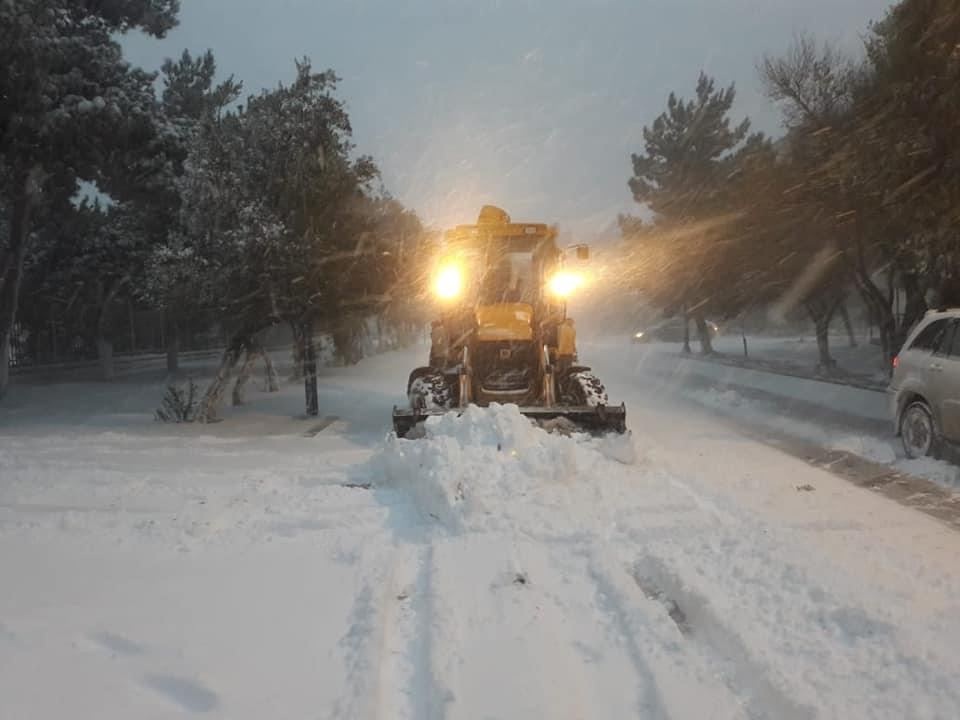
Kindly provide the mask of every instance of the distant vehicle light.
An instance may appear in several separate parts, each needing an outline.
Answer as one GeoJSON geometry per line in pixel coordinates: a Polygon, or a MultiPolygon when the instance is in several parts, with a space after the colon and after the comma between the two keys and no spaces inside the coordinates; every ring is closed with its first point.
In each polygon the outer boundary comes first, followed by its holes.
{"type": "Polygon", "coordinates": [[[898,368],[899,364],[899,356],[894,356],[892,360],[892,366],[895,371],[898,368]]]}

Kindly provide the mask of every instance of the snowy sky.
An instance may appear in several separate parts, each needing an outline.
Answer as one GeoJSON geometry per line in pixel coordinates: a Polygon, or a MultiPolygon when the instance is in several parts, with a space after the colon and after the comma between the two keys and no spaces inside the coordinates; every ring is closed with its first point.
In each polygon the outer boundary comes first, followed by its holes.
{"type": "Polygon", "coordinates": [[[870,20],[881,18],[890,1],[876,0],[182,0],[181,24],[164,42],[133,35],[124,42],[129,58],[136,64],[156,69],[165,57],[212,48],[222,72],[242,78],[247,94],[292,78],[294,58],[309,56],[317,69],[333,68],[342,79],[340,95],[349,105],[358,150],[375,156],[389,191],[438,227],[473,220],[480,205],[489,201],[505,207],[514,218],[555,222],[585,238],[610,225],[619,211],[636,211],[626,184],[631,172],[630,153],[642,149],[641,128],[661,112],[671,89],[689,97],[701,68],[723,83],[738,83],[738,115],[750,115],[756,129],[777,133],[778,115],[762,96],[755,66],[762,53],[785,50],[796,30],[806,30],[855,50],[870,20]]]}

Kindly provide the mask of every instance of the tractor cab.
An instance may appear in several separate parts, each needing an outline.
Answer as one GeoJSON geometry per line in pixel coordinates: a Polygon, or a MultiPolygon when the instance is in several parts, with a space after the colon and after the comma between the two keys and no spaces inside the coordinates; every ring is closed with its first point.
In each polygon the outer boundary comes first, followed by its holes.
{"type": "MultiPolygon", "coordinates": [[[[457,226],[445,234],[445,251],[441,256],[440,283],[452,274],[461,276],[456,291],[446,298],[442,286],[437,294],[444,306],[442,312],[472,308],[480,325],[492,332],[500,321],[505,326],[516,326],[517,313],[525,313],[532,325],[548,318],[554,321],[565,314],[565,300],[578,283],[576,273],[564,272],[564,255],[556,244],[557,229],[541,223],[513,223],[505,212],[492,206],[485,206],[481,211],[477,224],[457,226]]],[[[586,246],[578,246],[576,258],[585,259],[586,246]]]]}

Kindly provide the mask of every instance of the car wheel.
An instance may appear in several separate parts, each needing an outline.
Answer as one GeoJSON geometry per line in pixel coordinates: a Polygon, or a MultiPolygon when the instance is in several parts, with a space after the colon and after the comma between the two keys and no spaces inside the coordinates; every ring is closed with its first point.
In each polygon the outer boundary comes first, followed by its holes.
{"type": "Polygon", "coordinates": [[[903,446],[907,457],[912,458],[924,457],[932,454],[935,442],[935,429],[933,417],[929,407],[925,402],[917,401],[909,405],[901,414],[900,427],[903,446]]]}

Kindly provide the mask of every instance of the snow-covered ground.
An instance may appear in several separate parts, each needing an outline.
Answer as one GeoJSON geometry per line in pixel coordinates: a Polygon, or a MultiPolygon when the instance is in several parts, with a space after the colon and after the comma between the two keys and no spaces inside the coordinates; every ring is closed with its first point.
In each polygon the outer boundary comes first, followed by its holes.
{"type": "MultiPolygon", "coordinates": [[[[778,337],[747,334],[748,359],[778,365],[804,373],[811,373],[819,363],[819,355],[815,335],[778,337]]],[[[884,383],[888,380],[888,371],[880,346],[872,343],[864,333],[859,333],[856,346],[850,347],[848,336],[841,334],[830,334],[830,352],[841,374],[849,374],[884,383]]],[[[743,358],[743,339],[735,325],[714,340],[714,349],[735,358],[743,358]]],[[[694,341],[694,348],[699,344],[694,341]]]]}
{"type": "Polygon", "coordinates": [[[389,353],[349,369],[326,370],[321,382],[321,413],[337,419],[318,431],[318,421],[302,419],[302,388],[290,384],[277,394],[248,391],[249,403],[213,426],[169,426],[151,420],[163,382],[132,378],[113,384],[20,385],[0,411],[0,718],[162,718],[198,715],[229,718],[954,718],[960,716],[960,535],[947,525],[758,442],[717,416],[677,399],[644,374],[633,349],[615,353],[585,346],[582,358],[599,368],[613,399],[626,401],[632,438],[564,438],[532,428],[509,407],[437,419],[421,441],[388,438],[390,411],[423,350],[389,353]]]}
{"type": "MultiPolygon", "coordinates": [[[[665,395],[669,403],[678,397],[690,400],[720,416],[757,429],[764,433],[779,433],[825,449],[847,453],[874,463],[886,465],[907,475],[931,481],[953,494],[960,490],[960,468],[952,462],[930,458],[907,459],[899,439],[894,436],[888,395],[881,391],[742,367],[702,358],[697,355],[681,356],[675,345],[661,344],[627,347],[623,341],[604,340],[596,345],[603,371],[629,382],[647,384],[658,402],[665,395]]],[[[781,339],[771,338],[771,345],[778,347],[781,339]]]]}

